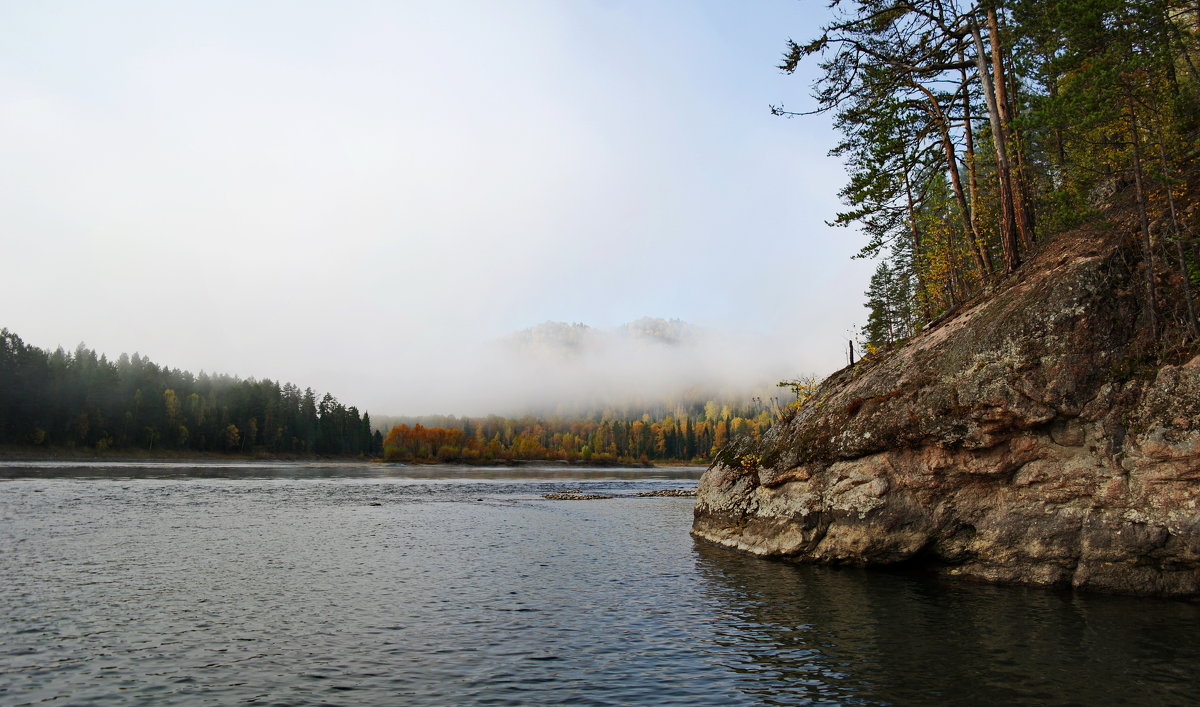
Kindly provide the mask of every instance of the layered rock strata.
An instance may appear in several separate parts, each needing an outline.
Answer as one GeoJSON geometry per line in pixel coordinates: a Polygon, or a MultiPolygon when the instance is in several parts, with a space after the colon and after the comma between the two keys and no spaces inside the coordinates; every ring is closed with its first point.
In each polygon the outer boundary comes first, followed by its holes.
{"type": "Polygon", "coordinates": [[[1136,250],[1115,233],[1094,232],[1066,237],[1046,248],[1009,286],[963,310],[895,350],[839,372],[824,383],[806,405],[758,442],[729,446],[699,484],[692,534],[700,538],[762,556],[825,564],[884,565],[914,561],[949,574],[985,580],[1175,597],[1200,594],[1200,356],[1161,366],[1150,337],[1136,250]]]}

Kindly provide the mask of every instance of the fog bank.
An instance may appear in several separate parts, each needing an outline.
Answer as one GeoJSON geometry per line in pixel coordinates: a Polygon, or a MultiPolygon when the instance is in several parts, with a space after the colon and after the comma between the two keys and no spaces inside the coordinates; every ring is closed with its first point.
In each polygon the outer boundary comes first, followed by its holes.
{"type": "Polygon", "coordinates": [[[617,327],[599,328],[580,323],[548,322],[471,347],[443,352],[438,363],[417,370],[395,371],[379,380],[397,406],[377,412],[390,415],[452,414],[467,415],[569,412],[614,407],[661,405],[665,401],[721,399],[745,400],[771,392],[779,380],[810,372],[796,368],[800,359],[785,341],[762,336],[728,334],[674,320],[645,318],[617,327]]]}

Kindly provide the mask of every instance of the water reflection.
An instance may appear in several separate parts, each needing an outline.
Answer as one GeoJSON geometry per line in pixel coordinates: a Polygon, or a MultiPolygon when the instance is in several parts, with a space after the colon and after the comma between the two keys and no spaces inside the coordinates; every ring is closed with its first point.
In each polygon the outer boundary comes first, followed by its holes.
{"type": "Polygon", "coordinates": [[[697,568],[708,604],[714,608],[725,645],[741,648],[730,656],[729,668],[748,676],[743,689],[770,704],[791,703],[790,698],[828,700],[841,703],[938,704],[1188,704],[1200,693],[1200,649],[1193,637],[1200,624],[1200,607],[1189,603],[1078,595],[1033,589],[976,585],[921,575],[799,566],[760,560],[696,542],[697,568]],[[778,689],[787,684],[788,700],[778,689]]]}
{"type": "Polygon", "coordinates": [[[1197,693],[1197,606],[1185,603],[1112,599],[940,581],[921,576],[803,567],[767,562],[695,542],[687,535],[692,503],[686,498],[632,498],[635,492],[692,485],[693,470],[403,467],[347,466],[153,467],[124,465],[55,468],[66,477],[45,478],[46,468],[8,471],[28,475],[0,485],[0,703],[187,705],[202,703],[346,704],[679,705],[835,704],[1186,703],[1197,693]],[[541,494],[580,487],[621,497],[592,503],[547,501],[541,494]]]}

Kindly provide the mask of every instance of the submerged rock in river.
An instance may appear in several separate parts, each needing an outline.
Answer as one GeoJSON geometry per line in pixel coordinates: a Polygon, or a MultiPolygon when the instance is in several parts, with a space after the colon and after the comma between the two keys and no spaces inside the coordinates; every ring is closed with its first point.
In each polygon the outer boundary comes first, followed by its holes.
{"type": "Polygon", "coordinates": [[[570,490],[563,492],[541,494],[543,498],[550,500],[607,500],[615,498],[676,497],[693,497],[697,493],[692,489],[662,489],[658,490],[638,492],[631,494],[604,495],[600,494],[586,494],[578,490],[570,490]]]}
{"type": "Polygon", "coordinates": [[[1067,235],[1050,245],[1022,270],[1018,282],[966,308],[901,347],[834,374],[793,418],[775,426],[761,442],[730,446],[700,480],[692,534],[700,538],[759,555],[805,562],[866,566],[919,562],[949,574],[986,580],[1160,596],[1200,595],[1200,355],[1162,366],[1153,355],[1136,249],[1113,232],[1067,235]]]}
{"type": "Polygon", "coordinates": [[[692,497],[696,495],[695,489],[662,489],[660,490],[638,492],[632,495],[635,497],[692,497]]]}

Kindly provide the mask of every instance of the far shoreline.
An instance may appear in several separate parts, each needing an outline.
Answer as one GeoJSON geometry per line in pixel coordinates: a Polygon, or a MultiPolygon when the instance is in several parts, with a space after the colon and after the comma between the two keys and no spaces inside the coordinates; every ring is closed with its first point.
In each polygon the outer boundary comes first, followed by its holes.
{"type": "Polygon", "coordinates": [[[239,454],[168,450],[104,450],[65,448],[0,447],[0,462],[12,463],[29,462],[118,462],[141,463],[145,462],[262,463],[283,462],[345,464],[354,463],[401,467],[431,467],[457,466],[476,467],[517,467],[540,466],[601,469],[612,468],[647,469],[665,467],[676,467],[706,469],[710,464],[683,460],[659,460],[652,462],[605,460],[509,459],[477,460],[425,460],[391,461],[376,457],[257,453],[239,454]]]}

